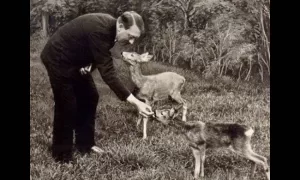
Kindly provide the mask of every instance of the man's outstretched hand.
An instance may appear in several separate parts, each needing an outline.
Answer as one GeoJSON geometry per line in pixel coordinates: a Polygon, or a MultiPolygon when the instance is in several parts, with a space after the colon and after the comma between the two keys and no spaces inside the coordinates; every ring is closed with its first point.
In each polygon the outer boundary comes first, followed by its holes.
{"type": "Polygon", "coordinates": [[[153,115],[154,113],[152,112],[152,108],[148,105],[142,102],[140,103],[142,104],[138,104],[137,107],[139,111],[139,115],[140,114],[144,117],[148,117],[153,115]]]}
{"type": "Polygon", "coordinates": [[[153,109],[148,105],[142,102],[137,99],[131,94],[130,95],[127,99],[127,101],[136,106],[139,112],[139,114],[140,114],[144,117],[148,117],[153,115],[155,113],[151,110],[153,109]]]}

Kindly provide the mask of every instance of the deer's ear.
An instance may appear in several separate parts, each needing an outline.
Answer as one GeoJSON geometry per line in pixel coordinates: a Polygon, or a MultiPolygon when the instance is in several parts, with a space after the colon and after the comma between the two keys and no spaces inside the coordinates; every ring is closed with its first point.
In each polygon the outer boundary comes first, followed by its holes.
{"type": "Polygon", "coordinates": [[[147,57],[147,53],[149,52],[147,52],[140,55],[140,62],[144,62],[142,61],[147,57]]]}
{"type": "Polygon", "coordinates": [[[141,62],[146,62],[150,61],[153,56],[154,55],[149,55],[149,53],[147,52],[141,55],[141,62]]]}
{"type": "Polygon", "coordinates": [[[147,62],[151,60],[153,57],[153,55],[148,55],[145,57],[143,62],[147,62]]]}
{"type": "Polygon", "coordinates": [[[153,55],[148,55],[147,57],[148,61],[152,59],[153,57],[153,55]]]}
{"type": "Polygon", "coordinates": [[[174,107],[173,109],[172,107],[169,112],[169,116],[172,117],[174,115],[175,111],[174,107]]]}
{"type": "Polygon", "coordinates": [[[179,105],[174,108],[176,113],[182,108],[182,105],[179,105]]]}
{"type": "Polygon", "coordinates": [[[145,57],[149,55],[148,54],[150,53],[146,52],[142,54],[141,53],[141,57],[145,57]]]}

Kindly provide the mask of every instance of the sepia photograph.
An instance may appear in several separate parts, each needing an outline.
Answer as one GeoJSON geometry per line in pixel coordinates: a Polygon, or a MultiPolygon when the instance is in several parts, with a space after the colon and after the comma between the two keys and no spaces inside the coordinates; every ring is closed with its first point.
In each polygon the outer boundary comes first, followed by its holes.
{"type": "Polygon", "coordinates": [[[30,0],[30,180],[270,180],[270,0],[30,0]]]}

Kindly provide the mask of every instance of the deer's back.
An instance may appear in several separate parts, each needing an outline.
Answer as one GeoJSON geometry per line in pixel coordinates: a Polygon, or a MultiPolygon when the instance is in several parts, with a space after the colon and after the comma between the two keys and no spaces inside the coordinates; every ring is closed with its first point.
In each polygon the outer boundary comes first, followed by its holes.
{"type": "Polygon", "coordinates": [[[164,73],[160,73],[155,75],[149,75],[148,77],[152,79],[155,79],[157,81],[164,81],[166,80],[176,82],[180,82],[185,79],[184,77],[174,72],[162,72],[164,73]]]}
{"type": "Polygon", "coordinates": [[[139,96],[142,97],[156,101],[168,98],[170,94],[171,94],[175,91],[180,89],[181,85],[185,82],[185,78],[182,76],[176,73],[172,72],[164,72],[154,75],[150,75],[146,76],[147,78],[146,82],[144,82],[143,87],[139,89],[141,90],[139,92],[139,96]]]}
{"type": "Polygon", "coordinates": [[[148,76],[149,80],[148,83],[145,84],[145,86],[152,86],[153,89],[156,89],[156,91],[160,91],[171,90],[177,89],[180,86],[185,82],[185,78],[182,76],[176,73],[172,72],[165,72],[163,73],[162,73],[155,75],[148,76]]]}
{"type": "Polygon", "coordinates": [[[251,128],[247,126],[243,125],[235,124],[213,124],[207,123],[204,129],[205,138],[208,149],[209,148],[227,147],[227,146],[231,145],[237,141],[241,140],[246,138],[245,133],[246,132],[251,128]]]}

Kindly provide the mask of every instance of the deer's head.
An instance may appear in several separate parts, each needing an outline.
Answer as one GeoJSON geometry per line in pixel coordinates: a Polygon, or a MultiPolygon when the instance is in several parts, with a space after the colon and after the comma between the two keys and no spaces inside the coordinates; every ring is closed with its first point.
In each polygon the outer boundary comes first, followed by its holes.
{"type": "Polygon", "coordinates": [[[180,110],[182,106],[180,104],[180,106],[169,108],[171,109],[157,109],[156,108],[155,113],[154,115],[155,119],[163,123],[164,124],[168,124],[170,120],[171,120],[177,117],[178,115],[179,117],[179,108],[180,110]]]}
{"type": "Polygon", "coordinates": [[[148,62],[152,59],[153,55],[149,55],[149,53],[148,52],[141,54],[139,54],[135,52],[123,52],[121,53],[123,60],[131,65],[135,65],[139,63],[143,63],[148,62]]]}

